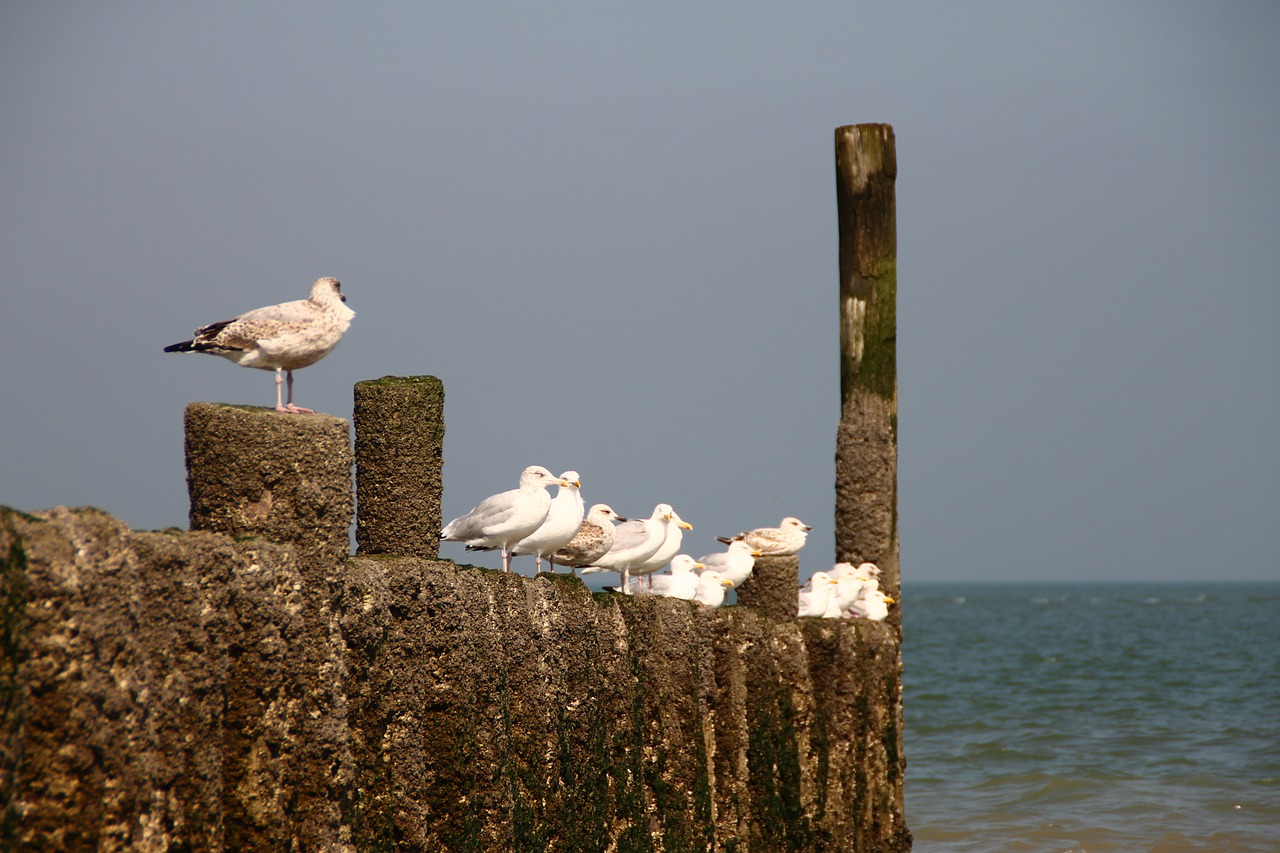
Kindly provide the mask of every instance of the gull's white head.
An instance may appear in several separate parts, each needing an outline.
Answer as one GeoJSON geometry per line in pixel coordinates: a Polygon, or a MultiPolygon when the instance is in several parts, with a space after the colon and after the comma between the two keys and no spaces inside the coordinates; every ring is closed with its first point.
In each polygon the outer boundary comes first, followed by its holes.
{"type": "Polygon", "coordinates": [[[322,304],[346,301],[346,297],[341,291],[341,285],[338,279],[331,277],[322,277],[314,281],[311,287],[310,300],[322,304]]]}
{"type": "Polygon", "coordinates": [[[610,521],[626,521],[627,519],[619,514],[607,505],[601,504],[595,504],[590,507],[588,511],[588,516],[595,519],[610,521]]]}
{"type": "Polygon", "coordinates": [[[522,472],[520,479],[520,488],[527,488],[536,487],[545,488],[555,485],[565,486],[566,482],[556,477],[547,469],[541,466],[534,465],[527,468],[522,472]]]}
{"type": "Polygon", "coordinates": [[[679,554],[671,560],[670,565],[673,573],[685,573],[704,568],[703,564],[697,561],[688,554],[679,554]]]}

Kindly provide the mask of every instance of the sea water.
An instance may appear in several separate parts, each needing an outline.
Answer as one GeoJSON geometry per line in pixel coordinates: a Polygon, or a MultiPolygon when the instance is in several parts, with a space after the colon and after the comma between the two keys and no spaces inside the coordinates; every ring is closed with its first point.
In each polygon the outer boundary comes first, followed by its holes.
{"type": "Polygon", "coordinates": [[[1209,578],[1198,584],[943,585],[906,584],[902,598],[907,821],[919,851],[1280,851],[1280,584],[1219,584],[1209,578]]]}

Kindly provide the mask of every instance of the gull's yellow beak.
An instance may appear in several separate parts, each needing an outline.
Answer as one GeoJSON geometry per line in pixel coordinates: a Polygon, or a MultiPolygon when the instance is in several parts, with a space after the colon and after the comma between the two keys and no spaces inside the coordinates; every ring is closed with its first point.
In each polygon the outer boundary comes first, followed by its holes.
{"type": "Polygon", "coordinates": [[[693,526],[689,523],[682,520],[678,523],[679,527],[689,530],[693,530],[693,526]]]}

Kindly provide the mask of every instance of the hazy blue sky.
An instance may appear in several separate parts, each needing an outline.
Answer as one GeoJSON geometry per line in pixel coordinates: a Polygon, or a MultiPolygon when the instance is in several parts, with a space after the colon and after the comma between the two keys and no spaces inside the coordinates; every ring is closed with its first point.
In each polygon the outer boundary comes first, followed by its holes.
{"type": "Polygon", "coordinates": [[[446,384],[445,519],[508,487],[528,463],[582,473],[584,498],[638,516],[665,500],[695,525],[686,550],[703,554],[719,536],[796,515],[815,526],[801,573],[831,565],[835,437],[839,409],[837,264],[832,129],[845,123],[890,122],[898,145],[900,498],[903,579],[1280,579],[1280,7],[1273,3],[639,3],[194,3],[2,2],[0,18],[0,503],[32,510],[60,504],[101,506],[139,529],[186,524],[181,412],[190,400],[273,404],[273,377],[217,359],[160,352],[201,324],[304,295],[316,276],[338,276],[358,317],[334,355],[296,375],[299,403],[349,418],[353,383],[388,374],[437,374],[446,384]]]}

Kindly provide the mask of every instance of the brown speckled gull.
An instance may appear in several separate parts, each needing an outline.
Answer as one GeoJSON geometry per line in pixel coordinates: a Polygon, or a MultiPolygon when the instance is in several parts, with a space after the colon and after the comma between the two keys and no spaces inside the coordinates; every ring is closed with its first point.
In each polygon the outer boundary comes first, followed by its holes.
{"type": "Polygon", "coordinates": [[[570,566],[572,574],[576,574],[576,569],[592,565],[593,561],[604,555],[613,544],[615,530],[613,521],[626,522],[626,518],[618,514],[606,504],[596,504],[591,506],[573,538],[549,557],[553,570],[555,565],[570,566]]]}
{"type": "Polygon", "coordinates": [[[765,556],[783,556],[796,554],[804,545],[811,527],[794,517],[785,517],[776,528],[759,528],[741,533],[732,537],[718,537],[718,541],[727,544],[733,541],[744,541],[765,556]]]}
{"type": "Polygon", "coordinates": [[[192,339],[165,347],[164,352],[194,352],[214,354],[228,359],[241,366],[276,371],[276,410],[290,413],[313,412],[293,404],[293,370],[314,364],[334,349],[348,328],[355,313],[344,305],[345,299],[338,279],[326,277],[315,280],[307,299],[259,308],[233,318],[197,328],[192,339]],[[281,400],[282,370],[287,378],[287,402],[281,400]]]}

